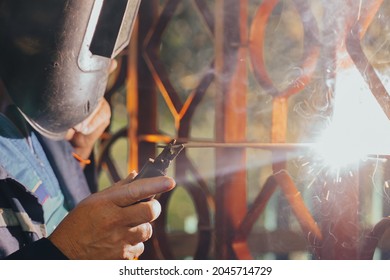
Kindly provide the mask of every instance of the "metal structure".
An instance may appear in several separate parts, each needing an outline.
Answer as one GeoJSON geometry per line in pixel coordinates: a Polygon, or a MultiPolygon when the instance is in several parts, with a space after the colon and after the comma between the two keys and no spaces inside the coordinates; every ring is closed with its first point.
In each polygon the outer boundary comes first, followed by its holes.
{"type": "MultiPolygon", "coordinates": [[[[186,190],[193,201],[198,221],[196,237],[192,241],[196,249],[191,257],[197,259],[250,259],[262,257],[254,253],[249,241],[252,237],[263,253],[271,252],[277,258],[292,258],[288,254],[294,251],[307,251],[314,259],[372,259],[377,246],[381,245],[382,259],[386,257],[386,243],[380,241],[389,226],[389,218],[368,225],[362,221],[366,191],[361,192],[368,176],[359,164],[337,175],[344,179],[336,179],[324,171],[317,172],[310,191],[296,183],[297,178],[291,175],[289,153],[296,155],[311,153],[311,146],[304,143],[289,141],[289,135],[292,99],[303,94],[316,83],[315,97],[328,103],[320,109],[323,116],[330,117],[333,109],[334,83],[341,65],[353,66],[359,70],[384,113],[389,117],[389,96],[374,67],[362,48],[362,40],[381,7],[386,6],[382,0],[358,1],[341,1],[342,7],[336,9],[322,1],[317,1],[322,10],[321,23],[313,12],[312,2],[307,0],[280,1],[276,0],[251,1],[217,0],[210,5],[209,1],[199,0],[188,1],[198,10],[199,21],[212,36],[215,54],[208,71],[200,78],[197,86],[183,100],[171,80],[160,54],[160,47],[165,32],[183,1],[173,0],[159,1],[142,1],[138,21],[130,47],[122,58],[120,70],[115,84],[106,95],[109,99],[121,85],[126,85],[126,91],[129,125],[113,135],[108,132],[101,145],[100,170],[108,170],[114,182],[121,178],[109,153],[113,143],[120,138],[127,138],[129,145],[128,170],[138,170],[148,158],[155,156],[157,144],[166,143],[175,138],[188,145],[176,160],[174,176],[178,184],[186,190]],[[273,15],[282,9],[291,9],[301,23],[300,57],[295,65],[300,74],[284,86],[276,85],[271,76],[265,50],[273,15]],[[271,105],[269,142],[248,141],[247,134],[249,117],[247,108],[250,77],[254,77],[255,82],[269,98],[271,105]],[[194,116],[212,85],[215,96],[215,139],[203,142],[190,136],[194,116]],[[248,149],[263,150],[269,152],[271,171],[257,193],[248,203],[248,149]],[[204,147],[212,147],[215,151],[215,171],[212,188],[196,166],[187,152],[204,147]],[[176,135],[168,135],[159,132],[157,107],[158,95],[162,96],[173,119],[176,135]],[[254,232],[255,224],[262,218],[273,196],[278,196],[276,211],[277,227],[274,231],[254,232]],[[282,216],[293,217],[299,226],[299,230],[292,230],[292,224],[282,216]],[[311,201],[307,201],[306,192],[310,192],[311,201]],[[256,5],[256,12],[249,11],[256,5]]],[[[172,248],[167,229],[167,211],[172,193],[166,193],[159,198],[164,212],[155,223],[154,238],[148,245],[144,257],[173,259],[178,257],[172,248]]],[[[384,200],[384,217],[388,201],[384,200]]]]}

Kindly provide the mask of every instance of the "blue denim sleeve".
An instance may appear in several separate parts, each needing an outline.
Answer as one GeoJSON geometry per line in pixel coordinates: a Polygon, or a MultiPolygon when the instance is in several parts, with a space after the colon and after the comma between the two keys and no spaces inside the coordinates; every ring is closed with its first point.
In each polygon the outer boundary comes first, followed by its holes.
{"type": "Polygon", "coordinates": [[[65,260],[69,259],[47,238],[43,238],[30,244],[11,254],[4,259],[6,260],[65,260]]]}

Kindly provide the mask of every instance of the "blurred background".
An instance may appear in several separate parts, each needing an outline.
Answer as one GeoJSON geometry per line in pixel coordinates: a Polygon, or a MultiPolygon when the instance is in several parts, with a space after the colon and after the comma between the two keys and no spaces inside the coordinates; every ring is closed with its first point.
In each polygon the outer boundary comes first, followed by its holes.
{"type": "Polygon", "coordinates": [[[388,259],[390,247],[387,236],[389,208],[390,103],[388,99],[389,75],[390,2],[381,0],[345,0],[339,1],[309,0],[160,0],[143,0],[131,44],[118,58],[119,66],[110,79],[106,95],[112,107],[112,123],[96,149],[98,157],[99,186],[103,189],[134,170],[139,170],[148,158],[153,158],[162,150],[161,146],[174,139],[186,145],[167,172],[177,180],[177,189],[159,198],[164,212],[154,225],[154,237],[147,244],[144,259],[388,259]]]}

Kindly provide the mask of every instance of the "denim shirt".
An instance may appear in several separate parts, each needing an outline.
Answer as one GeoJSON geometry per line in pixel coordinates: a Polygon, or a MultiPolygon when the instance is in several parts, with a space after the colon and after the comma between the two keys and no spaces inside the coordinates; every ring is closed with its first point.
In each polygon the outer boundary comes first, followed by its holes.
{"type": "Polygon", "coordinates": [[[64,197],[61,191],[58,181],[44,152],[34,132],[30,128],[28,137],[23,137],[22,133],[4,116],[0,114],[0,163],[11,176],[26,187],[26,189],[36,196],[39,202],[43,206],[44,220],[45,224],[42,228],[42,236],[45,237],[51,234],[60,221],[66,216],[68,212],[64,206],[64,197]]]}
{"type": "MultiPolygon", "coordinates": [[[[54,141],[46,139],[39,135],[30,128],[27,129],[28,135],[23,135],[7,117],[0,113],[0,252],[0,259],[22,248],[29,253],[17,256],[23,258],[27,256],[33,259],[36,254],[40,254],[42,249],[36,241],[44,239],[51,233],[71,208],[75,206],[78,202],[90,194],[85,178],[78,163],[71,155],[72,149],[67,141],[54,141]],[[29,246],[33,249],[28,252],[29,246]]],[[[47,244],[43,247],[48,248],[47,244]]]]}

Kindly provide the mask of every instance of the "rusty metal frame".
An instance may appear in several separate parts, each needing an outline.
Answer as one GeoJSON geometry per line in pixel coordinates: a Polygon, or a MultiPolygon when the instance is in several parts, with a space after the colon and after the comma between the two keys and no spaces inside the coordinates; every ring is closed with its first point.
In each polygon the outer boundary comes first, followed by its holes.
{"type": "MultiPolygon", "coordinates": [[[[154,157],[156,144],[170,141],[169,137],[158,132],[156,117],[157,88],[162,95],[174,119],[178,139],[188,142],[193,115],[213,81],[217,87],[216,114],[216,152],[215,197],[210,193],[210,189],[185,152],[179,155],[175,169],[175,178],[188,192],[192,198],[199,218],[197,248],[193,256],[196,260],[209,258],[210,250],[215,250],[215,259],[253,259],[248,244],[248,238],[256,221],[264,212],[265,207],[276,190],[280,189],[285,201],[299,223],[309,251],[318,259],[371,259],[380,239],[390,226],[388,217],[381,221],[366,235],[361,238],[362,230],[359,223],[359,166],[350,172],[354,174],[342,183],[344,191],[333,200],[326,200],[332,184],[340,184],[322,174],[321,180],[328,182],[317,187],[318,197],[324,201],[316,206],[316,213],[311,213],[292,177],[286,172],[288,151],[283,144],[289,145],[292,150],[301,149],[300,143],[286,143],[288,103],[290,97],[303,91],[310,82],[315,69],[320,69],[328,79],[336,77],[336,54],[340,51],[338,41],[346,39],[346,51],[367,82],[373,94],[389,118],[390,99],[387,92],[361,48],[360,41],[384,0],[356,1],[350,1],[350,17],[345,17],[345,30],[340,30],[339,37],[333,38],[327,46],[321,46],[315,37],[318,30],[316,21],[310,11],[307,0],[292,0],[302,20],[305,38],[300,68],[304,70],[299,78],[285,89],[277,89],[268,75],[264,64],[263,49],[268,19],[280,0],[263,0],[248,31],[248,1],[216,0],[214,6],[219,15],[215,17],[204,0],[193,0],[194,5],[199,9],[202,21],[214,37],[215,51],[215,60],[210,62],[210,71],[203,76],[198,86],[189,96],[185,102],[181,101],[159,57],[159,47],[164,31],[181,1],[167,0],[159,13],[159,1],[151,0],[142,2],[139,19],[131,46],[124,58],[117,84],[112,91],[120,84],[126,83],[130,125],[105,141],[99,166],[109,169],[114,182],[120,178],[107,151],[118,138],[127,137],[129,141],[129,170],[138,169],[148,157],[154,157]],[[273,98],[271,143],[246,143],[246,99],[248,71],[246,60],[249,56],[257,83],[273,98]],[[273,173],[266,181],[249,210],[247,206],[246,150],[256,144],[265,144],[257,147],[271,151],[273,160],[272,165],[273,173]],[[184,175],[189,172],[196,178],[194,182],[186,182],[184,175]],[[215,228],[211,227],[211,214],[215,210],[215,228]],[[360,17],[358,21],[353,20],[358,9],[360,17]],[[348,203],[349,207],[337,206],[335,200],[340,206],[348,203]]],[[[155,236],[147,246],[144,257],[174,259],[165,228],[166,220],[166,210],[155,223],[155,236]]],[[[167,210],[171,193],[159,197],[163,209],[167,210]]],[[[325,35],[331,36],[331,22],[324,22],[325,35]]],[[[332,86],[325,86],[324,92],[332,98],[332,86]]]]}

